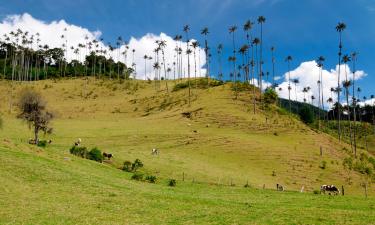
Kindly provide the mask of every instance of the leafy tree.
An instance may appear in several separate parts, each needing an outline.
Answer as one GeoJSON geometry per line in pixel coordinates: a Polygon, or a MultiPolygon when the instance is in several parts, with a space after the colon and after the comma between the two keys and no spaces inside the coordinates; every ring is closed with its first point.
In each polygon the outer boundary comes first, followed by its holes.
{"type": "Polygon", "coordinates": [[[42,131],[45,133],[52,133],[52,129],[49,125],[50,122],[54,117],[53,113],[49,112],[46,107],[47,103],[40,94],[35,91],[31,89],[24,89],[21,93],[18,106],[20,111],[18,117],[24,120],[28,123],[30,128],[33,127],[34,133],[35,143],[38,144],[39,138],[39,132],[42,131]]]}
{"type": "Polygon", "coordinates": [[[138,169],[143,167],[143,164],[140,159],[136,159],[132,165],[132,171],[136,172],[138,169]]]}

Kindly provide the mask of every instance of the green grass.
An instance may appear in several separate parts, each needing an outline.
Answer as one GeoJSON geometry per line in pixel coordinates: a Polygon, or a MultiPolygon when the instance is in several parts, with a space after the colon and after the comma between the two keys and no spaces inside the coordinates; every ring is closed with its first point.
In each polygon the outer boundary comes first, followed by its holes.
{"type": "MultiPolygon", "coordinates": [[[[52,139],[52,145],[43,148],[27,145],[27,139],[33,136],[26,123],[16,119],[15,105],[9,114],[9,84],[0,81],[0,110],[3,120],[3,127],[0,131],[0,158],[2,162],[0,169],[0,224],[161,224],[198,224],[247,224],[296,223],[311,224],[324,223],[328,224],[337,223],[370,224],[374,219],[374,190],[371,185],[369,191],[370,199],[363,198],[363,189],[360,185],[364,178],[361,174],[355,172],[347,173],[342,166],[342,160],[349,155],[343,149],[348,144],[341,144],[334,138],[326,134],[314,131],[294,118],[274,107],[263,110],[256,108],[257,113],[253,115],[252,96],[246,91],[240,92],[237,100],[233,99],[233,92],[229,84],[207,89],[193,89],[192,106],[187,105],[187,89],[169,93],[154,88],[154,83],[127,81],[121,84],[113,81],[89,80],[88,84],[79,80],[42,81],[32,84],[16,84],[12,92],[14,100],[23,86],[31,86],[39,91],[47,98],[50,107],[58,117],[53,123],[54,134],[41,138],[52,139]],[[102,164],[79,158],[68,153],[76,138],[82,138],[82,144],[90,149],[94,147],[115,154],[112,162],[102,164]],[[133,161],[139,157],[145,165],[141,172],[158,177],[157,184],[131,181],[131,174],[119,170],[125,160],[133,161]],[[346,196],[329,197],[311,194],[323,184],[344,185],[346,196]],[[287,191],[283,193],[273,191],[277,182],[283,185],[287,191]],[[177,179],[177,186],[173,188],[167,186],[168,179],[177,179]],[[160,156],[151,156],[151,149],[157,147],[160,151],[160,156]],[[327,162],[326,169],[318,168],[323,160],[327,162]],[[190,112],[191,118],[185,118],[182,113],[190,112]],[[323,157],[319,155],[321,145],[324,151],[323,157]],[[303,185],[306,193],[298,192],[303,185]],[[248,182],[252,188],[242,187],[248,182]],[[183,172],[186,179],[182,183],[183,172]],[[350,176],[352,183],[346,182],[350,176]]],[[[174,81],[169,81],[169,87],[173,86],[174,81]]]]}
{"type": "Polygon", "coordinates": [[[375,202],[373,198],[366,199],[358,196],[331,196],[315,195],[311,193],[285,192],[248,188],[211,185],[204,185],[178,179],[176,187],[167,187],[167,180],[161,180],[156,184],[151,184],[129,180],[130,174],[103,164],[70,156],[70,160],[65,160],[63,156],[58,154],[51,149],[38,153],[33,149],[25,151],[15,148],[1,147],[0,155],[3,163],[0,171],[1,193],[0,203],[2,207],[0,211],[0,224],[7,224],[165,224],[293,224],[297,223],[310,224],[324,223],[329,224],[341,223],[360,224],[370,224],[375,218],[375,202]]]}

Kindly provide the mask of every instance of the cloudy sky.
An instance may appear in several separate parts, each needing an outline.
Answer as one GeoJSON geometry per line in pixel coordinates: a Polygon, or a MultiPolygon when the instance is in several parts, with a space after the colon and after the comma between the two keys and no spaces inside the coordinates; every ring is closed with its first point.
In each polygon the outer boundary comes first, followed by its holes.
{"type": "MultiPolygon", "coordinates": [[[[338,35],[334,28],[340,20],[348,25],[343,35],[343,53],[348,54],[354,51],[359,52],[357,66],[356,82],[362,89],[361,96],[369,96],[375,92],[375,79],[372,75],[375,71],[374,57],[375,47],[375,0],[352,0],[348,1],[332,0],[188,0],[181,1],[163,0],[156,1],[144,0],[112,0],[108,1],[94,0],[61,0],[57,2],[48,0],[0,0],[5,4],[0,4],[0,34],[19,27],[32,33],[40,32],[42,42],[54,46],[61,46],[60,36],[65,33],[63,28],[67,27],[66,35],[70,46],[85,42],[84,37],[104,39],[99,47],[105,48],[110,41],[114,46],[119,35],[129,43],[130,49],[135,49],[135,60],[138,78],[152,77],[151,64],[146,62],[146,76],[143,55],[154,56],[155,40],[163,39],[168,42],[165,51],[166,63],[171,65],[174,60],[174,49],[176,45],[172,38],[177,34],[183,35],[182,26],[188,23],[191,28],[190,37],[204,43],[200,30],[206,26],[210,29],[208,40],[212,53],[212,74],[218,74],[216,47],[221,42],[224,46],[224,74],[228,79],[231,67],[226,60],[231,53],[232,41],[228,31],[229,26],[236,24],[239,28],[236,34],[236,45],[239,46],[245,43],[245,35],[242,29],[244,22],[248,19],[255,21],[260,14],[266,17],[264,28],[264,71],[271,71],[271,60],[270,47],[275,45],[276,75],[282,89],[281,96],[286,97],[288,68],[284,60],[287,55],[294,56],[291,65],[291,78],[298,78],[300,82],[296,96],[293,84],[292,99],[303,100],[302,87],[311,86],[311,95],[317,96],[318,69],[314,60],[322,54],[326,59],[323,75],[324,94],[330,97],[330,88],[337,85],[337,61],[338,35]]],[[[198,76],[204,74],[205,57],[202,49],[197,49],[198,76]]],[[[351,63],[342,67],[342,77],[345,77],[344,70],[350,75],[351,63]]],[[[255,26],[252,32],[254,37],[259,36],[259,26],[255,26]]],[[[128,54],[127,63],[133,63],[132,55],[128,54]]],[[[122,61],[124,57],[118,57],[115,50],[113,57],[122,61]]],[[[71,53],[69,57],[76,57],[71,53]]]]}

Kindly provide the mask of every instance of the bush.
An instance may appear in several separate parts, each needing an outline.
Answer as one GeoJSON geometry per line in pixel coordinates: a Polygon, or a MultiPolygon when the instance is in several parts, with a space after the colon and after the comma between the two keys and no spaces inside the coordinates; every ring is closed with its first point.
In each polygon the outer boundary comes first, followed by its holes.
{"type": "Polygon", "coordinates": [[[131,179],[139,181],[143,180],[143,174],[141,173],[134,173],[131,178],[131,179]]]}
{"type": "Polygon", "coordinates": [[[326,169],[327,163],[326,161],[322,161],[319,167],[322,169],[326,169]]]}
{"type": "Polygon", "coordinates": [[[315,190],[314,189],[313,194],[317,194],[315,195],[320,194],[320,190],[315,190]]]}
{"type": "Polygon", "coordinates": [[[133,171],[132,170],[132,163],[129,161],[125,161],[123,165],[123,170],[129,172],[133,171]]]}
{"type": "Polygon", "coordinates": [[[299,114],[300,118],[304,123],[308,124],[312,124],[314,121],[314,115],[310,107],[309,107],[305,105],[300,109],[299,114]]]}
{"type": "Polygon", "coordinates": [[[143,167],[143,163],[140,161],[142,160],[136,159],[132,165],[132,171],[136,172],[138,169],[143,167]]]}
{"type": "Polygon", "coordinates": [[[71,155],[72,154],[83,158],[87,158],[87,156],[88,152],[86,147],[73,146],[70,150],[71,155]]]}
{"type": "Polygon", "coordinates": [[[179,83],[174,86],[172,91],[177,91],[183,89],[188,88],[188,82],[182,82],[184,83],[179,83]]]}
{"type": "Polygon", "coordinates": [[[47,146],[47,141],[45,140],[39,140],[37,146],[39,147],[43,147],[43,148],[47,146]]]}
{"type": "Polygon", "coordinates": [[[176,180],[174,179],[170,179],[168,183],[168,186],[172,187],[176,186],[176,180]]]}
{"type": "Polygon", "coordinates": [[[151,175],[147,175],[149,176],[146,176],[146,181],[150,182],[151,183],[156,183],[156,179],[157,180],[156,176],[151,175]]]}
{"type": "Polygon", "coordinates": [[[87,156],[88,156],[87,158],[91,160],[98,161],[96,162],[101,162],[103,161],[103,157],[102,153],[99,149],[95,147],[96,148],[94,148],[89,152],[87,156]]]}
{"type": "Polygon", "coordinates": [[[271,88],[267,88],[264,94],[263,93],[264,98],[264,102],[267,104],[275,104],[277,102],[278,96],[278,95],[275,90],[271,88]]]}

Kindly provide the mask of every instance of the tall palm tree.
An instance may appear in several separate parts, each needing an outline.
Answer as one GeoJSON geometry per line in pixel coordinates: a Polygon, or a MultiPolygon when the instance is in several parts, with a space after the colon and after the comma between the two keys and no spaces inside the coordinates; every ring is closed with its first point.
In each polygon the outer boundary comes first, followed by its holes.
{"type": "MultiPolygon", "coordinates": [[[[338,84],[337,101],[339,105],[340,99],[340,87],[341,83],[340,79],[341,65],[342,46],[342,33],[346,28],[346,27],[345,23],[339,22],[336,27],[336,30],[339,34],[339,44],[338,61],[339,65],[338,70],[338,84]]],[[[341,116],[340,107],[338,107],[338,131],[339,141],[341,141],[341,116]]]]}
{"type": "Polygon", "coordinates": [[[347,106],[346,104],[348,118],[349,124],[350,139],[352,150],[354,153],[354,149],[352,137],[352,132],[351,115],[351,111],[349,101],[349,90],[352,84],[352,82],[348,79],[347,68],[347,63],[351,61],[351,59],[349,55],[344,55],[342,58],[342,63],[346,66],[344,67],[345,75],[345,81],[343,81],[343,86],[345,89],[345,94],[346,100],[347,106]]]}
{"type": "Polygon", "coordinates": [[[262,91],[262,71],[263,57],[262,53],[263,43],[263,25],[266,21],[266,18],[263,16],[259,16],[257,20],[260,25],[260,51],[259,49],[260,53],[260,62],[259,66],[260,76],[260,91],[262,91]]]}
{"type": "Polygon", "coordinates": [[[271,54],[272,60],[271,58],[272,62],[272,78],[273,76],[272,81],[272,85],[274,88],[275,82],[275,59],[274,54],[275,48],[273,45],[271,48],[271,54]]]}
{"type": "Polygon", "coordinates": [[[207,85],[209,85],[210,74],[209,59],[209,51],[208,53],[209,49],[207,40],[207,36],[209,33],[209,31],[207,27],[205,27],[201,30],[201,34],[205,36],[205,50],[204,48],[205,53],[207,66],[206,71],[207,85]]]}
{"type": "Polygon", "coordinates": [[[237,30],[237,26],[233,25],[234,26],[229,27],[229,33],[232,34],[233,50],[233,55],[232,59],[233,65],[233,70],[234,82],[235,88],[236,100],[237,98],[237,92],[236,75],[236,56],[235,39],[235,31],[237,30]]]}
{"type": "Polygon", "coordinates": [[[293,79],[292,82],[294,83],[295,87],[295,93],[296,103],[298,101],[297,94],[297,86],[299,83],[299,79],[295,78],[297,79],[293,79]]]}
{"type": "MultiPolygon", "coordinates": [[[[198,41],[194,41],[193,43],[192,41],[192,46],[194,50],[194,65],[195,73],[194,71],[195,81],[195,88],[197,88],[197,68],[196,53],[196,48],[199,47],[199,43],[198,41]]],[[[208,79],[208,76],[207,77],[208,79]]]]}
{"type": "Polygon", "coordinates": [[[147,64],[148,56],[146,55],[145,54],[143,58],[145,63],[144,66],[145,69],[144,72],[145,75],[144,76],[146,81],[147,68],[147,64]]]}
{"type": "Polygon", "coordinates": [[[222,57],[223,45],[221,44],[219,44],[217,48],[218,59],[219,69],[219,74],[218,76],[221,81],[223,77],[222,68],[222,57]]]}
{"type": "Polygon", "coordinates": [[[287,56],[285,60],[288,64],[288,84],[289,100],[289,110],[291,113],[291,98],[290,94],[291,88],[290,71],[290,63],[292,60],[292,56],[288,55],[290,56],[287,56]]]}
{"type": "Polygon", "coordinates": [[[242,46],[239,50],[239,52],[242,56],[242,64],[241,66],[243,70],[245,75],[244,78],[245,79],[247,79],[247,67],[248,69],[247,63],[245,66],[245,57],[247,53],[249,46],[246,44],[242,46]]]}
{"type": "Polygon", "coordinates": [[[166,64],[165,59],[165,54],[164,50],[166,46],[166,41],[164,40],[160,40],[159,43],[159,48],[161,49],[162,53],[163,62],[164,76],[167,93],[168,91],[169,93],[167,78],[166,64]]]}
{"type": "Polygon", "coordinates": [[[189,48],[189,33],[190,29],[189,25],[185,25],[183,28],[184,33],[185,31],[187,45],[186,48],[186,52],[188,60],[188,79],[189,95],[189,107],[191,104],[191,92],[190,75],[190,57],[189,57],[191,53],[191,50],[189,48]]]}
{"type": "MultiPolygon", "coordinates": [[[[252,39],[251,30],[254,24],[254,23],[249,20],[247,20],[244,25],[243,28],[243,29],[246,34],[247,45],[250,47],[248,48],[252,47],[252,39]]],[[[247,58],[246,62],[247,68],[247,76],[249,76],[249,71],[250,61],[249,52],[247,52],[247,58]]],[[[247,82],[249,78],[250,77],[247,77],[247,82]]],[[[253,51],[252,52],[253,54],[253,51]]]]}
{"type": "Polygon", "coordinates": [[[353,74],[352,86],[353,106],[353,118],[354,122],[353,137],[354,151],[356,155],[357,149],[356,137],[357,127],[356,122],[357,118],[356,111],[356,107],[357,105],[355,99],[356,94],[355,92],[355,88],[356,70],[356,62],[358,53],[357,52],[353,52],[351,55],[352,60],[353,74]]]}
{"type": "MultiPolygon", "coordinates": [[[[257,74],[259,75],[260,73],[259,74],[258,57],[258,46],[260,43],[260,39],[256,38],[255,37],[252,41],[252,46],[254,46],[255,44],[255,61],[254,58],[253,50],[254,48],[252,47],[252,51],[251,68],[251,77],[253,85],[253,109],[254,115],[256,112],[256,102],[255,89],[256,91],[255,84],[255,80],[254,73],[255,73],[254,69],[256,66],[257,70],[257,74]]],[[[258,87],[260,86],[259,83],[259,77],[258,77],[257,81],[258,85],[258,87]]]]}

